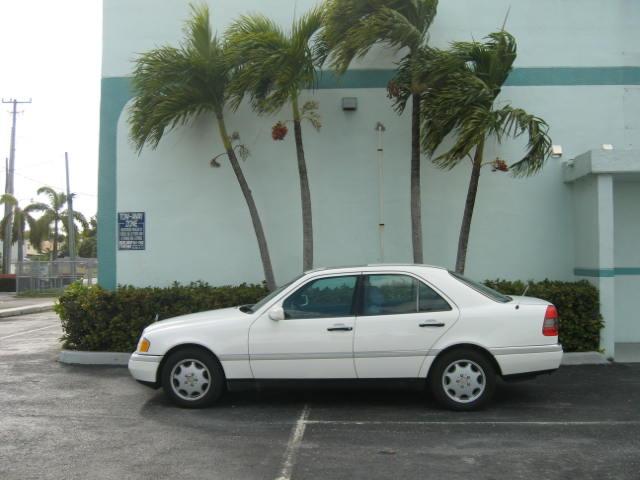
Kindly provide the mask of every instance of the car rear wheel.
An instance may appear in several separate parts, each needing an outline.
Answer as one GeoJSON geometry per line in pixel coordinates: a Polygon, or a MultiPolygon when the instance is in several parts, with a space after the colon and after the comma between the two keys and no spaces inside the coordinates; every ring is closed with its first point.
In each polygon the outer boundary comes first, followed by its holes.
{"type": "Polygon", "coordinates": [[[162,374],[162,385],[165,392],[174,403],[180,406],[190,408],[201,408],[209,406],[216,402],[224,392],[225,380],[223,369],[215,357],[203,349],[189,347],[177,351],[169,355],[163,367],[162,374]]]}
{"type": "Polygon", "coordinates": [[[429,381],[431,392],[440,405],[451,410],[462,411],[468,411],[483,408],[492,398],[496,381],[496,373],[492,364],[485,355],[472,349],[464,349],[460,348],[446,353],[436,359],[429,376],[429,381]]]}

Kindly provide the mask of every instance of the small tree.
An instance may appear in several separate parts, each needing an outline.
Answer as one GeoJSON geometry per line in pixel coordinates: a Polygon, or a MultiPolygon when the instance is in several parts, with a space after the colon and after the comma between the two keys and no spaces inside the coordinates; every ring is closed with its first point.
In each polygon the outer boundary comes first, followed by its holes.
{"type": "Polygon", "coordinates": [[[401,114],[411,99],[411,116],[410,207],[413,257],[414,263],[423,263],[423,255],[421,203],[420,117],[424,102],[425,86],[417,76],[417,63],[427,49],[428,30],[436,15],[438,0],[328,0],[326,25],[323,35],[326,56],[330,52],[331,65],[340,73],[344,73],[354,58],[364,57],[375,44],[381,44],[405,53],[400,63],[401,67],[388,87],[389,96],[393,99],[396,110],[401,114]]]}
{"type": "Polygon", "coordinates": [[[17,256],[18,262],[24,261],[24,243],[26,227],[29,226],[29,230],[31,234],[31,238],[37,238],[36,229],[37,229],[36,220],[32,215],[33,212],[41,211],[45,205],[37,203],[21,208],[17,199],[11,194],[5,193],[0,198],[0,204],[9,204],[12,208],[12,214],[4,217],[0,222],[0,231],[4,231],[7,223],[13,216],[12,229],[12,243],[17,243],[17,256]]]}
{"type": "Polygon", "coordinates": [[[477,192],[481,168],[488,165],[496,171],[509,171],[515,176],[527,176],[539,172],[550,154],[551,140],[547,134],[548,126],[544,120],[508,104],[502,106],[496,105],[496,100],[517,56],[516,42],[513,36],[503,30],[489,35],[485,42],[455,42],[449,51],[433,50],[423,57],[421,79],[428,86],[422,113],[422,142],[426,152],[432,155],[450,133],[454,134],[454,144],[449,150],[433,159],[435,164],[444,169],[451,169],[466,159],[470,159],[472,168],[460,232],[457,252],[456,271],[464,274],[471,223],[477,192]],[[524,134],[528,136],[527,151],[521,159],[510,165],[498,158],[492,161],[484,162],[484,149],[487,138],[493,137],[500,143],[506,138],[516,138],[524,134]]]}
{"type": "Polygon", "coordinates": [[[95,216],[90,218],[88,227],[83,230],[80,236],[80,243],[78,249],[78,256],[86,258],[97,258],[97,220],[95,216]]]}
{"type": "MultiPolygon", "coordinates": [[[[322,25],[323,9],[319,7],[312,10],[293,23],[290,32],[285,32],[274,22],[262,15],[243,16],[230,27],[227,33],[229,48],[233,55],[237,71],[231,86],[236,108],[245,95],[249,95],[253,109],[260,114],[268,114],[280,111],[287,102],[291,104],[301,196],[303,235],[303,271],[313,268],[313,229],[311,199],[302,134],[301,121],[306,119],[317,129],[321,127],[316,102],[307,102],[299,107],[299,98],[302,90],[314,88],[316,80],[316,68],[319,56],[314,40],[322,25]]],[[[283,140],[287,132],[285,122],[280,121],[273,127],[272,136],[274,140],[283,140]]]]}
{"type": "MultiPolygon", "coordinates": [[[[56,192],[52,187],[44,186],[37,190],[38,195],[44,195],[48,197],[49,203],[38,203],[34,204],[34,211],[38,211],[42,212],[42,216],[36,221],[36,225],[32,230],[32,243],[40,245],[42,241],[48,238],[52,238],[52,247],[51,256],[54,261],[58,256],[59,244],[69,233],[69,217],[70,213],[66,208],[68,197],[62,192],[56,192]],[[62,230],[65,235],[60,235],[62,230]]],[[[83,228],[87,228],[88,222],[82,213],[74,210],[72,224],[77,237],[78,229],[76,223],[77,221],[83,228]]]]}
{"type": "MultiPolygon", "coordinates": [[[[148,51],[137,58],[133,78],[134,99],[130,117],[131,137],[139,152],[146,145],[156,148],[166,131],[187,123],[190,119],[209,112],[214,114],[222,143],[247,205],[257,240],[267,285],[270,290],[275,289],[276,285],[266,239],[256,204],[237,157],[236,150],[245,151],[244,147],[238,143],[239,136],[228,134],[224,118],[224,112],[229,96],[229,88],[234,73],[226,45],[212,32],[208,6],[192,6],[192,17],[186,24],[184,31],[185,39],[180,47],[165,46],[148,51]]],[[[211,162],[211,166],[220,166],[215,156],[211,162]]]]}

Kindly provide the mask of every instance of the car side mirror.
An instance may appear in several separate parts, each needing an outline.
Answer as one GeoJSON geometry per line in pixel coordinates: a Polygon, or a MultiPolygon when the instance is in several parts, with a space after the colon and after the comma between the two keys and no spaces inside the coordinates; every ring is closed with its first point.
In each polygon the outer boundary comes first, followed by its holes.
{"type": "Polygon", "coordinates": [[[285,315],[284,310],[282,307],[274,307],[269,311],[268,315],[271,320],[278,321],[283,320],[285,319],[285,315]]]}

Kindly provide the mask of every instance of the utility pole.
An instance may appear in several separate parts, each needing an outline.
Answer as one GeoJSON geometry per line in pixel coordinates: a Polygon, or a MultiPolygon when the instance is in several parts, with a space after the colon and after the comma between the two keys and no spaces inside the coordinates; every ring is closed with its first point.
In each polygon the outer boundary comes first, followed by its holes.
{"type": "MultiPolygon", "coordinates": [[[[10,154],[8,162],[7,177],[5,188],[5,193],[14,194],[15,149],[16,129],[17,106],[20,104],[26,104],[31,103],[31,98],[27,101],[20,101],[16,99],[4,100],[3,98],[2,104],[12,104],[12,125],[10,141],[10,154]]],[[[10,273],[12,244],[11,245],[13,221],[12,215],[13,211],[11,205],[5,204],[5,216],[8,220],[5,225],[5,229],[3,233],[3,252],[2,273],[6,274],[10,273]]]]}
{"type": "Polygon", "coordinates": [[[75,263],[76,259],[75,238],[74,212],[73,209],[73,196],[70,190],[69,171],[68,152],[65,152],[66,183],[67,196],[68,226],[68,241],[69,255],[71,262],[72,274],[75,275],[75,263]]]}

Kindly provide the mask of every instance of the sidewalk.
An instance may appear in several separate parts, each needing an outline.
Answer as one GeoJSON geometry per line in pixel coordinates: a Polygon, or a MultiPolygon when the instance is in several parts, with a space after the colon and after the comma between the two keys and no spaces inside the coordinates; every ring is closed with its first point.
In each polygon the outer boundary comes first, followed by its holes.
{"type": "Polygon", "coordinates": [[[55,297],[16,297],[15,293],[5,292],[0,292],[0,319],[3,318],[48,311],[52,311],[55,300],[55,297]]]}

